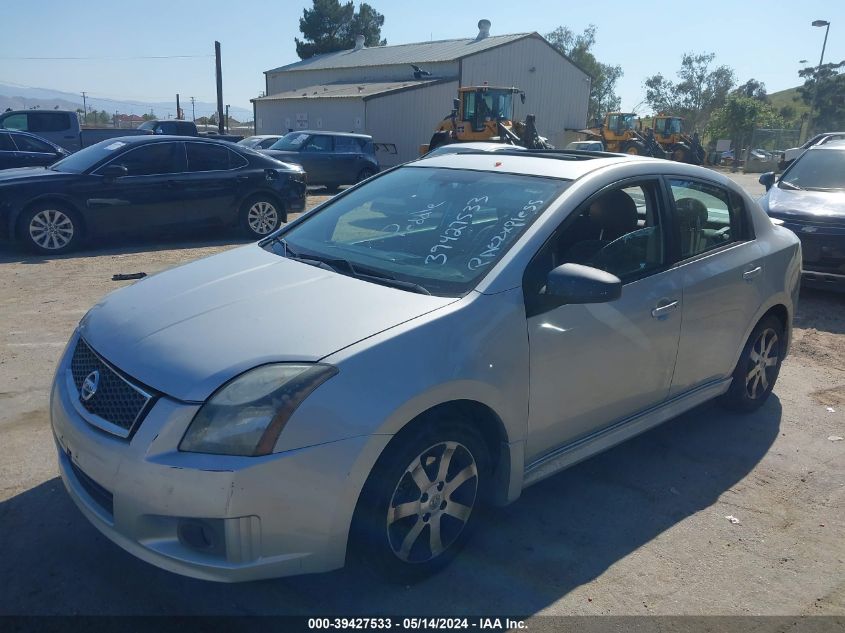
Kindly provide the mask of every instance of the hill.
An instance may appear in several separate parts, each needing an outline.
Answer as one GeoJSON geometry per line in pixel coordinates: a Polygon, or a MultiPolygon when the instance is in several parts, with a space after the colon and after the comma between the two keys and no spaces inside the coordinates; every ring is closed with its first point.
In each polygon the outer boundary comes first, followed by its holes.
{"type": "Polygon", "coordinates": [[[783,107],[788,105],[793,108],[798,116],[809,112],[810,108],[800,97],[796,87],[769,94],[768,99],[772,106],[779,110],[783,107]]]}
{"type": "MultiPolygon", "coordinates": [[[[49,89],[19,86],[0,83],[0,112],[8,108],[17,109],[28,109],[37,105],[41,109],[53,109],[57,106],[61,109],[75,110],[83,106],[82,95],[49,89]]],[[[98,111],[104,110],[111,114],[115,112],[140,115],[154,111],[157,116],[164,119],[169,115],[175,116],[176,112],[175,102],[154,102],[130,101],[101,97],[89,96],[87,100],[88,107],[98,111]]],[[[251,108],[232,106],[230,110],[230,116],[242,121],[252,119],[253,113],[251,108]]],[[[216,104],[198,101],[195,105],[196,117],[208,116],[216,111],[216,104]]],[[[190,99],[185,95],[180,104],[187,118],[191,117],[192,113],[190,99]]]]}

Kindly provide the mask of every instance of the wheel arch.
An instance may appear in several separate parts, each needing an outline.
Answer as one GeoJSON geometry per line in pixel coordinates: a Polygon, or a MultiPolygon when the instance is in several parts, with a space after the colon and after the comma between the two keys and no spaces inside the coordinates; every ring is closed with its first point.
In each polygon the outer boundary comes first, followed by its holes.
{"type": "Polygon", "coordinates": [[[784,335],[786,339],[786,343],[784,347],[783,356],[786,356],[792,341],[792,313],[786,301],[779,297],[768,303],[762,307],[751,321],[742,339],[742,345],[737,351],[734,359],[733,366],[738,362],[743,348],[751,334],[760,322],[765,318],[769,316],[774,316],[780,320],[783,326],[784,335]]]}

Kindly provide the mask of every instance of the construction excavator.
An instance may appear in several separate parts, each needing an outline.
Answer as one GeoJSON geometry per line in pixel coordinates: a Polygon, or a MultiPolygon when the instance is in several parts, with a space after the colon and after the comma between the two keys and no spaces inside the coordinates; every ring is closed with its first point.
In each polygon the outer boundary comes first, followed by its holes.
{"type": "Polygon", "coordinates": [[[514,96],[518,96],[523,104],[525,100],[525,92],[515,87],[496,87],[484,85],[459,88],[458,98],[454,99],[452,112],[441,121],[431,138],[429,144],[420,146],[420,154],[424,154],[440,146],[453,143],[480,141],[508,143],[523,146],[530,149],[552,149],[551,145],[537,133],[534,115],[527,115],[525,121],[514,121],[514,96]]]}
{"type": "Polygon", "coordinates": [[[664,151],[668,152],[672,160],[700,165],[705,162],[705,151],[698,138],[698,134],[694,132],[692,136],[684,133],[684,118],[661,113],[654,116],[652,126],[655,139],[664,151]]]}
{"type": "Polygon", "coordinates": [[[661,158],[667,158],[666,154],[650,131],[643,132],[638,118],[635,113],[611,112],[606,114],[603,121],[597,120],[593,127],[577,131],[590,139],[600,140],[603,144],[606,151],[661,158]]]}

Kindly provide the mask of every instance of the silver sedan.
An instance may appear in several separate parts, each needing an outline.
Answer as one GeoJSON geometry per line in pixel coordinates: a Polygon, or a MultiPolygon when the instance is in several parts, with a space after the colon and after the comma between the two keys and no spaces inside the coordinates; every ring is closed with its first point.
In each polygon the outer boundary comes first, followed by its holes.
{"type": "Polygon", "coordinates": [[[93,525],[130,553],[173,572],[210,580],[237,581],[330,570],[359,560],[403,581],[421,578],[448,563],[472,534],[482,504],[505,505],[517,499],[524,488],[710,399],[747,412],[766,402],[788,349],[801,272],[801,247],[794,233],[775,224],[741,189],[717,173],[684,164],[643,158],[525,150],[436,155],[390,170],[346,191],[262,241],[149,277],[106,297],[85,315],[60,361],[52,391],[51,414],[61,474],[69,494],[93,525]]]}

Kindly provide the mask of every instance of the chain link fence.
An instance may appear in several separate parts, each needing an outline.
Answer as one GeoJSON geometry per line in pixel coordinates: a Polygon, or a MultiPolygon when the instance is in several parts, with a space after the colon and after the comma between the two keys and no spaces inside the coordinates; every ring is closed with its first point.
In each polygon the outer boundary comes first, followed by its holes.
{"type": "Polygon", "coordinates": [[[745,150],[743,172],[748,173],[760,173],[770,171],[778,171],[785,150],[799,145],[800,129],[770,129],[758,128],[753,131],[750,143],[745,150]]]}

